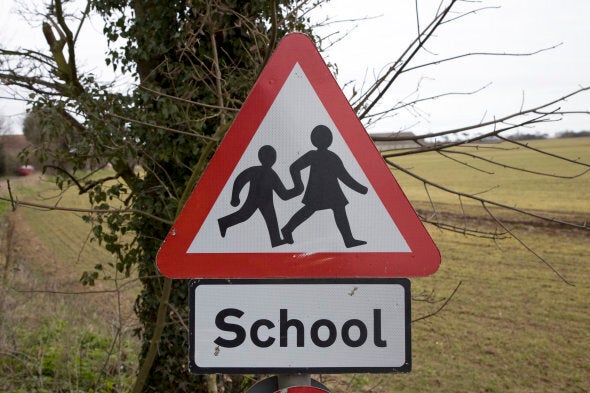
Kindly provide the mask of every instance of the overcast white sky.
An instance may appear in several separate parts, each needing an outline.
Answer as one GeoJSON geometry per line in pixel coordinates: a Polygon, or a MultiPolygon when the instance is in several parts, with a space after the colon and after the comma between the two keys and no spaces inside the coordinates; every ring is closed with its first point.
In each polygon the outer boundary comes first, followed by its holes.
{"type": "MultiPolygon", "coordinates": [[[[524,99],[524,108],[535,106],[561,96],[583,85],[590,86],[590,0],[511,0],[472,2],[457,6],[457,10],[498,6],[502,8],[484,10],[442,27],[427,45],[430,55],[417,58],[414,65],[471,52],[528,52],[562,43],[558,48],[529,57],[475,57],[410,72],[400,78],[390,102],[408,97],[421,98],[447,92],[463,92],[472,91],[492,83],[486,89],[475,95],[441,99],[421,104],[417,111],[407,111],[376,127],[369,128],[370,132],[396,131],[411,127],[415,132],[437,131],[500,117],[518,111],[524,99]],[[419,82],[421,87],[419,96],[413,94],[419,82]]],[[[370,75],[395,59],[416,35],[415,0],[377,1],[338,0],[333,2],[334,9],[342,19],[363,16],[379,16],[367,22],[359,22],[348,38],[328,53],[327,59],[339,64],[339,82],[362,78],[366,71],[370,75]]],[[[590,116],[578,115],[559,123],[551,123],[538,126],[541,131],[577,130],[590,129],[590,116]]],[[[418,1],[422,27],[428,22],[439,1],[418,1]]],[[[577,100],[569,100],[570,108],[590,110],[590,93],[577,100]]]]}
{"type": "MultiPolygon", "coordinates": [[[[582,86],[590,86],[590,0],[523,0],[485,1],[464,3],[457,10],[499,6],[499,9],[487,9],[443,26],[427,46],[430,53],[415,59],[413,65],[470,52],[528,52],[562,43],[558,48],[529,57],[475,57],[409,72],[399,79],[388,102],[393,103],[402,99],[421,98],[449,92],[469,92],[487,85],[484,90],[474,95],[452,97],[424,103],[414,110],[401,111],[399,115],[370,128],[369,132],[392,132],[408,129],[418,133],[437,131],[499,117],[519,110],[524,101],[524,108],[535,106],[563,95],[582,86]],[[420,83],[419,93],[415,92],[420,83]]],[[[332,0],[321,10],[338,21],[371,16],[371,20],[334,24],[329,28],[344,31],[351,30],[349,36],[324,54],[326,60],[337,64],[339,70],[338,81],[342,84],[351,80],[362,81],[365,77],[369,80],[385,66],[396,58],[417,33],[415,0],[332,0]]],[[[0,0],[0,22],[4,28],[0,33],[0,42],[42,48],[44,43],[40,28],[30,28],[15,15],[15,0],[0,0]]],[[[104,62],[105,42],[101,40],[101,25],[89,23],[79,48],[81,64],[106,78],[112,78],[104,62]]],[[[576,115],[557,123],[548,123],[536,127],[541,132],[590,129],[590,115],[576,115]]],[[[16,123],[25,110],[22,104],[0,99],[0,115],[16,123]]],[[[435,0],[418,0],[422,27],[429,21],[439,2],[435,0]]],[[[590,110],[590,93],[568,101],[568,109],[590,110]]]]}

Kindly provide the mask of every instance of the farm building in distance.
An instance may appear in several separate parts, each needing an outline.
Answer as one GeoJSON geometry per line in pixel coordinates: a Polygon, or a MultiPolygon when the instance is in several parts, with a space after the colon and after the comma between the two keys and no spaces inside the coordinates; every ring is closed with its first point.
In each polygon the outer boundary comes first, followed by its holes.
{"type": "Polygon", "coordinates": [[[415,135],[410,132],[394,132],[390,133],[381,133],[371,134],[371,137],[377,148],[381,152],[391,150],[404,149],[408,149],[420,147],[420,144],[415,141],[415,135]]]}

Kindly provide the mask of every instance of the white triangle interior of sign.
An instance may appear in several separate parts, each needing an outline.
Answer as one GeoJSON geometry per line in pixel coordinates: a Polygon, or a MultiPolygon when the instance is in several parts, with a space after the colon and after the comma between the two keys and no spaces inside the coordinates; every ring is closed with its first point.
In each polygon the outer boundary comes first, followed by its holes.
{"type": "MultiPolygon", "coordinates": [[[[380,252],[407,253],[411,250],[340,133],[299,64],[295,65],[227,182],[186,252],[190,254],[195,253],[267,253],[380,252]],[[240,209],[247,197],[250,187],[247,183],[240,192],[240,206],[231,206],[232,191],[236,177],[246,169],[261,165],[258,154],[260,148],[266,145],[272,146],[276,153],[276,161],[272,167],[287,189],[293,188],[293,182],[289,169],[290,165],[306,153],[316,149],[310,140],[311,132],[317,125],[324,125],[332,131],[333,140],[328,149],[339,157],[350,176],[369,190],[365,195],[355,191],[340,182],[340,187],[348,201],[346,212],[353,236],[367,244],[350,247],[346,246],[338,229],[331,209],[318,210],[292,232],[293,243],[272,247],[267,226],[259,210],[242,222],[227,228],[222,238],[218,220],[240,209]]],[[[275,194],[273,199],[279,228],[283,227],[303,205],[301,195],[284,201],[275,194]]],[[[310,168],[302,170],[303,185],[307,184],[310,168]]]]}

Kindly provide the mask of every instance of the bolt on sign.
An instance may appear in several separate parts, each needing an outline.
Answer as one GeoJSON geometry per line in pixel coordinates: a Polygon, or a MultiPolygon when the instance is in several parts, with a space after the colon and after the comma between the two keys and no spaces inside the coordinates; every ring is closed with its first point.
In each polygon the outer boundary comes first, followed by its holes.
{"type": "Polygon", "coordinates": [[[158,269],[166,276],[173,278],[266,278],[403,277],[424,276],[434,273],[440,264],[439,251],[408,201],[311,40],[303,34],[295,33],[287,36],[280,42],[165,240],[157,256],[158,269]]]}

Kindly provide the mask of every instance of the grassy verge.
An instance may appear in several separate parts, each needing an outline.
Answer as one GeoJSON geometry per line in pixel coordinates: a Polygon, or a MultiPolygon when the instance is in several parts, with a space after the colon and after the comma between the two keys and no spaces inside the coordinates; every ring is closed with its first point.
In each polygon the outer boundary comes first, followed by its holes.
{"type": "MultiPolygon", "coordinates": [[[[3,280],[0,307],[0,391],[15,391],[126,391],[132,381],[137,360],[138,342],[131,334],[136,322],[131,308],[138,288],[124,279],[119,279],[113,269],[111,280],[98,281],[94,287],[83,287],[79,281],[82,271],[92,269],[95,264],[102,263],[107,266],[112,257],[91,240],[89,224],[85,223],[78,213],[19,208],[16,212],[6,212],[3,216],[4,227],[2,231],[3,280]]],[[[51,182],[26,180],[13,183],[13,195],[19,199],[53,206],[58,200],[61,206],[86,207],[84,201],[74,191],[59,195],[51,182]]]]}
{"type": "MultiPolygon", "coordinates": [[[[336,392],[405,392],[430,391],[455,393],[488,392],[590,392],[590,319],[587,309],[587,300],[590,296],[590,231],[543,224],[529,217],[495,209],[494,213],[498,214],[518,237],[551,264],[551,269],[514,239],[495,241],[461,235],[427,226],[442,253],[442,265],[438,272],[429,277],[412,279],[413,317],[432,316],[412,324],[413,370],[410,374],[322,376],[324,382],[336,392]],[[458,291],[443,310],[437,311],[458,285],[458,291]],[[553,272],[552,267],[575,285],[568,285],[553,272]]],[[[400,165],[449,188],[470,193],[549,216],[584,223],[590,218],[590,205],[587,194],[590,189],[590,176],[582,167],[503,144],[484,149],[468,148],[468,152],[507,164],[541,172],[581,176],[568,179],[521,173],[508,168],[490,165],[476,158],[456,155],[479,171],[434,153],[395,159],[400,165]]],[[[398,171],[393,172],[414,207],[429,217],[451,220],[454,224],[493,230],[495,224],[480,205],[430,187],[426,190],[423,185],[398,171]]],[[[590,162],[590,137],[533,142],[535,147],[584,162],[590,162]]]]}

